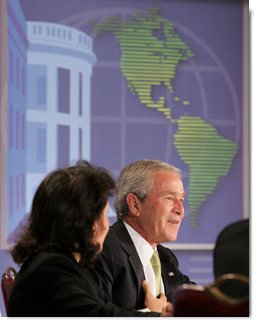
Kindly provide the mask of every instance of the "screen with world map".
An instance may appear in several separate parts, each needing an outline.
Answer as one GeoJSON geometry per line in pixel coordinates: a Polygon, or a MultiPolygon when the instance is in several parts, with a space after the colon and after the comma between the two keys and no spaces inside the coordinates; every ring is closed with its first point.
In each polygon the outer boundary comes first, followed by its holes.
{"type": "MultiPolygon", "coordinates": [[[[171,163],[182,170],[184,183],[187,196],[185,202],[185,215],[176,244],[213,244],[218,234],[227,224],[248,216],[248,166],[248,149],[244,132],[248,126],[248,101],[244,86],[248,86],[245,70],[247,45],[245,41],[246,23],[243,1],[139,0],[36,0],[36,7],[33,0],[19,0],[20,6],[27,22],[37,22],[54,23],[60,26],[69,26],[82,32],[92,40],[93,61],[90,82],[83,97],[89,97],[90,111],[89,153],[81,155],[97,164],[108,168],[116,179],[124,165],[138,159],[158,159],[171,163]]],[[[112,200],[111,223],[116,219],[112,200]]],[[[79,144],[71,140],[71,145],[79,144]]]]}

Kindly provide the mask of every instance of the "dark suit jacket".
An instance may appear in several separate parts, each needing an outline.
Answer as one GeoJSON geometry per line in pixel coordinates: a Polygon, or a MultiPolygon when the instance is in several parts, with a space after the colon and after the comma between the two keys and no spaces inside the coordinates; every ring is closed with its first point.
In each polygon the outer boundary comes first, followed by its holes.
{"type": "MultiPolygon", "coordinates": [[[[145,279],[143,268],[139,256],[126,228],[120,219],[111,227],[104,243],[103,250],[91,271],[91,273],[94,279],[104,293],[105,298],[109,298],[116,305],[125,309],[140,309],[144,308],[144,293],[141,286],[141,282],[145,279]]],[[[178,266],[178,261],[172,251],[162,245],[158,245],[157,247],[160,258],[162,270],[162,276],[165,289],[165,294],[170,302],[172,299],[172,293],[177,286],[184,283],[190,283],[190,279],[179,271],[178,266]]]]}
{"type": "Polygon", "coordinates": [[[99,292],[86,275],[85,270],[81,270],[79,266],[73,257],[66,253],[57,251],[43,251],[27,260],[22,266],[16,278],[9,302],[9,316],[24,317],[28,316],[39,317],[63,316],[67,317],[84,316],[158,316],[158,313],[145,313],[141,314],[136,311],[125,311],[116,307],[115,305],[109,302],[105,302],[98,296],[99,292]]]}

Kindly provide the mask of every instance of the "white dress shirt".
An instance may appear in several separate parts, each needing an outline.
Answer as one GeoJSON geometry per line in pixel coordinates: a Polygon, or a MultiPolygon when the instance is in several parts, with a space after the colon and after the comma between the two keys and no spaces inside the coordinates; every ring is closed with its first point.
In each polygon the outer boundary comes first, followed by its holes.
{"type": "MultiPolygon", "coordinates": [[[[134,244],[140,259],[143,266],[144,273],[145,277],[149,284],[152,292],[155,297],[156,297],[156,283],[154,271],[150,262],[154,250],[150,244],[139,234],[128,224],[124,222],[124,224],[134,244]]],[[[161,291],[164,295],[164,287],[162,279],[161,280],[161,287],[162,289],[161,291]]]]}

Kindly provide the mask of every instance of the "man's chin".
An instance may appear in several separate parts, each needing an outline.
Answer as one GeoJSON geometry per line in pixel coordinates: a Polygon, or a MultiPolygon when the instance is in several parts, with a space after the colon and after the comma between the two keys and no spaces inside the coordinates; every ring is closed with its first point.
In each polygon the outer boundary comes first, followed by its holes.
{"type": "Polygon", "coordinates": [[[177,232],[173,234],[172,234],[169,236],[167,237],[169,237],[168,241],[173,242],[175,242],[177,240],[177,236],[178,236],[177,232]]]}
{"type": "Polygon", "coordinates": [[[169,235],[171,236],[167,236],[163,239],[160,239],[162,240],[158,243],[160,243],[175,242],[177,238],[177,235],[169,235]]]}

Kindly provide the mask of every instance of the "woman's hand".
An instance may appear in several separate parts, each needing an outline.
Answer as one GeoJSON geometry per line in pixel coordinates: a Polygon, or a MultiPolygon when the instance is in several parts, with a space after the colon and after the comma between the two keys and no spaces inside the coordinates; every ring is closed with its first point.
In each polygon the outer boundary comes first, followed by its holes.
{"type": "Polygon", "coordinates": [[[154,297],[154,296],[147,281],[145,279],[142,283],[142,287],[144,291],[145,295],[145,305],[150,311],[157,312],[161,313],[161,316],[172,316],[172,312],[173,308],[171,303],[167,302],[167,299],[165,295],[164,294],[160,294],[159,298],[154,297]]]}

